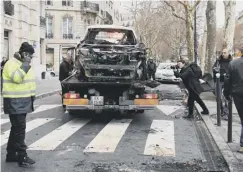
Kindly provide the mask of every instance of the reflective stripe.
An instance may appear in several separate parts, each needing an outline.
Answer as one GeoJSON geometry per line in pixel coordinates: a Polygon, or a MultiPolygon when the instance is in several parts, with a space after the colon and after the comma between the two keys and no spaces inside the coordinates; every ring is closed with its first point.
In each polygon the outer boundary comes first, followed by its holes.
{"type": "MultiPolygon", "coordinates": [[[[35,80],[33,79],[26,79],[28,80],[23,80],[20,84],[28,83],[35,82],[35,80]]],[[[10,80],[5,80],[4,78],[3,83],[15,83],[10,80]]]]}
{"type": "Polygon", "coordinates": [[[10,91],[3,91],[3,93],[1,94],[6,95],[22,95],[31,94],[35,94],[36,91],[34,90],[30,90],[28,91],[16,91],[18,92],[10,91]]]}
{"type": "Polygon", "coordinates": [[[17,71],[23,80],[24,76],[24,75],[19,69],[17,70],[16,71],[12,73],[11,78],[12,79],[14,79],[14,77],[17,71]]]}

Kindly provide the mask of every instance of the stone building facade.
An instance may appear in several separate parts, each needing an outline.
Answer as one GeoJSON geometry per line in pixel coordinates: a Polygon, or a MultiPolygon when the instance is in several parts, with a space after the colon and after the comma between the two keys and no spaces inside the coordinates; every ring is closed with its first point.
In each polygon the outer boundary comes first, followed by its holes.
{"type": "Polygon", "coordinates": [[[66,55],[66,50],[70,47],[76,46],[78,42],[82,39],[86,30],[88,25],[109,24],[114,24],[114,0],[91,1],[71,0],[53,1],[55,0],[46,0],[46,35],[47,45],[46,52],[47,62],[50,66],[53,65],[55,71],[58,72],[59,70],[59,66],[62,61],[62,57],[66,55]]]}
{"type": "Polygon", "coordinates": [[[46,48],[45,41],[45,6],[44,1],[35,1],[0,1],[1,12],[1,32],[0,30],[1,38],[1,61],[3,57],[8,59],[12,57],[16,51],[18,51],[21,44],[26,41],[30,43],[34,47],[35,51],[34,58],[32,62],[38,78],[40,78],[40,71],[45,70],[45,46],[46,48]]]}

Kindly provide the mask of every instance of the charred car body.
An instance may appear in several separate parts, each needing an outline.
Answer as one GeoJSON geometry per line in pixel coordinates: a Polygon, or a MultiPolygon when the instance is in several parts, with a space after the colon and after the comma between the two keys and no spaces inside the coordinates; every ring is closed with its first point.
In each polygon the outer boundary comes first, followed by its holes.
{"type": "Polygon", "coordinates": [[[64,103],[68,111],[77,110],[94,110],[100,113],[103,109],[116,110],[123,112],[131,110],[137,110],[152,109],[158,102],[157,94],[151,93],[146,93],[145,86],[151,86],[147,80],[146,63],[146,49],[143,43],[138,43],[133,30],[126,27],[121,27],[110,25],[101,25],[97,26],[90,26],[87,30],[84,38],[78,45],[78,46],[72,49],[75,57],[74,62],[74,70],[73,75],[61,82],[70,91],[64,97],[64,103]]]}

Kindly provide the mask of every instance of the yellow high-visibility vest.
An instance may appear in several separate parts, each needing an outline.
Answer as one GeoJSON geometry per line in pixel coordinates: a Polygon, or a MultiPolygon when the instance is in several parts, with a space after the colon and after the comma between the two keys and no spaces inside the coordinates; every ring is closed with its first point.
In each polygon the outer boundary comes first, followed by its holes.
{"type": "Polygon", "coordinates": [[[2,77],[3,77],[3,88],[2,93],[4,98],[23,98],[28,97],[35,96],[36,92],[35,74],[31,67],[27,73],[26,73],[20,68],[22,64],[23,63],[15,58],[10,58],[4,66],[2,77]]]}

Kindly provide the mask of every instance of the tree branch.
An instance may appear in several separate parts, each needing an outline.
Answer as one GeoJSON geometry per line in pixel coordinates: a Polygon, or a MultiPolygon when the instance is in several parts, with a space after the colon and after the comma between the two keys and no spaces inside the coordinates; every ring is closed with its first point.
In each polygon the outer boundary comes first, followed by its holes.
{"type": "Polygon", "coordinates": [[[167,4],[166,5],[170,7],[172,11],[172,14],[176,17],[184,21],[186,21],[186,19],[178,15],[175,9],[168,1],[163,1],[167,4]]]}
{"type": "Polygon", "coordinates": [[[199,4],[201,1],[202,0],[197,0],[195,4],[193,5],[192,9],[193,11],[197,9],[196,8],[199,4]]]}

